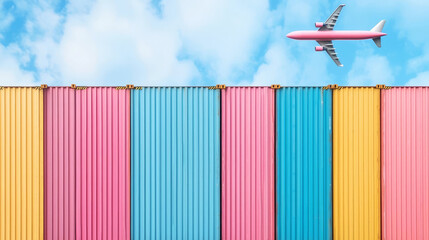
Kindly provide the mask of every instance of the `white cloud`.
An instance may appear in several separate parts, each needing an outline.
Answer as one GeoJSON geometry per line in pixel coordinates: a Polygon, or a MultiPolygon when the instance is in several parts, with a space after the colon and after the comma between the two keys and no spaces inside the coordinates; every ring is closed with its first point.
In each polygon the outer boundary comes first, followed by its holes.
{"type": "MultiPolygon", "coordinates": [[[[28,46],[35,55],[37,68],[45,74],[41,78],[42,82],[60,78],[55,84],[93,84],[102,85],[131,83],[146,85],[186,85],[196,78],[201,82],[203,78],[194,62],[197,61],[203,65],[205,73],[219,82],[230,82],[257,65],[253,60],[261,42],[265,39],[266,25],[269,18],[268,2],[254,0],[244,4],[238,1],[217,0],[191,1],[161,1],[163,10],[161,17],[152,7],[149,1],[132,0],[120,2],[106,0],[85,4],[80,1],[72,1],[68,6],[68,14],[62,29],[63,35],[58,42],[49,40],[55,37],[56,31],[47,31],[43,38],[28,42],[28,46]],[[80,8],[87,9],[79,12],[80,8]]],[[[57,24],[51,24],[55,30],[57,24]]],[[[55,21],[61,23],[62,18],[55,21]]]]}
{"type": "Polygon", "coordinates": [[[288,44],[286,39],[280,39],[280,40],[271,44],[264,57],[264,62],[259,67],[254,76],[253,82],[243,82],[243,84],[250,85],[264,85],[279,84],[285,86],[322,86],[334,83],[330,79],[330,74],[327,70],[328,64],[334,64],[326,53],[321,53],[312,51],[313,47],[312,43],[304,43],[302,47],[297,47],[293,44],[288,44]],[[291,51],[293,47],[296,51],[291,51]],[[295,53],[299,51],[299,55],[295,53]]]}
{"type": "Polygon", "coordinates": [[[286,29],[312,28],[315,22],[324,22],[328,17],[335,9],[338,5],[331,8],[329,7],[332,2],[325,0],[309,0],[305,1],[299,0],[288,0],[280,7],[282,14],[285,18],[284,19],[284,25],[286,29]]]}
{"type": "Polygon", "coordinates": [[[0,31],[1,31],[7,28],[11,24],[14,19],[12,14],[10,13],[6,13],[2,11],[0,13],[2,14],[2,18],[0,18],[0,31]]]}
{"type": "Polygon", "coordinates": [[[269,18],[268,1],[252,0],[244,2],[235,0],[204,0],[200,1],[188,0],[180,1],[167,1],[164,3],[165,11],[165,18],[170,21],[176,22],[180,35],[183,39],[185,50],[195,59],[202,62],[208,67],[213,76],[219,81],[224,82],[226,81],[231,82],[232,76],[238,77],[236,73],[248,72],[252,63],[255,54],[263,40],[267,37],[264,33],[267,33],[266,25],[269,18]]]}
{"type": "MultiPolygon", "coordinates": [[[[327,72],[332,60],[325,54],[312,51],[315,43],[293,41],[285,38],[285,34],[296,29],[312,28],[314,21],[323,21],[338,5],[326,0],[320,1],[316,0],[302,1],[298,0],[282,1],[275,10],[269,11],[269,1],[250,0],[245,3],[237,0],[164,0],[159,3],[161,11],[155,10],[150,0],[129,0],[125,1],[103,0],[92,1],[70,0],[65,10],[58,14],[47,0],[36,6],[32,3],[19,1],[16,6],[30,12],[26,27],[28,32],[18,44],[18,49],[3,62],[10,62],[27,78],[54,85],[67,85],[74,83],[81,85],[124,85],[128,83],[139,85],[185,85],[194,83],[205,84],[204,79],[208,78],[221,83],[263,85],[278,83],[285,85],[323,85],[339,82],[330,76],[341,75],[343,70],[338,68],[336,72],[327,72]],[[34,64],[35,68],[34,75],[23,69],[29,63],[34,64]]],[[[372,17],[397,16],[394,27],[402,32],[405,39],[418,45],[427,39],[427,33],[422,33],[427,17],[423,9],[429,7],[427,1],[413,0],[407,4],[402,1],[396,0],[385,4],[377,1],[364,0],[350,3],[354,11],[348,10],[341,17],[340,25],[367,24],[370,29],[375,23],[372,18],[361,18],[362,13],[372,17]]],[[[394,78],[390,64],[385,56],[356,57],[347,80],[349,84],[372,85],[385,82],[392,83],[394,78]]],[[[427,54],[408,61],[409,72],[425,71],[428,61],[427,54]]],[[[4,26],[8,25],[11,20],[4,20],[4,26]]],[[[339,53],[340,58],[348,53],[339,53]]]]}
{"type": "Polygon", "coordinates": [[[62,20],[62,16],[58,15],[51,6],[48,5],[44,7],[34,7],[32,14],[33,16],[27,21],[26,26],[29,35],[37,37],[38,35],[51,36],[56,36],[56,32],[60,26],[60,21],[62,20]]]}
{"type": "Polygon", "coordinates": [[[247,83],[252,85],[261,86],[275,84],[290,85],[296,83],[300,69],[298,64],[294,58],[292,58],[287,47],[284,43],[273,43],[269,49],[266,53],[264,58],[265,62],[259,66],[258,70],[254,76],[253,82],[247,83]]]}
{"type": "Polygon", "coordinates": [[[178,31],[173,22],[161,20],[151,11],[147,2],[132,0],[127,2],[107,1],[100,1],[92,3],[90,10],[78,11],[78,7],[88,8],[88,5],[74,1],[70,3],[71,8],[62,29],[62,35],[58,41],[54,41],[57,31],[49,31],[49,29],[56,29],[61,22],[61,18],[55,19],[51,14],[46,14],[46,18],[36,19],[34,25],[42,25],[43,20],[50,18],[58,23],[46,27],[44,36],[26,42],[28,47],[36,57],[35,65],[41,73],[40,80],[48,83],[68,85],[74,83],[81,85],[123,85],[130,83],[145,85],[167,85],[172,83],[180,85],[188,83],[199,75],[198,70],[191,61],[178,59],[182,44],[178,31]]]}
{"type": "Polygon", "coordinates": [[[353,86],[374,86],[378,84],[392,85],[394,82],[394,75],[389,62],[387,58],[383,56],[373,55],[363,57],[358,55],[355,59],[351,69],[348,75],[347,84],[353,86]]]}
{"type": "Polygon", "coordinates": [[[426,43],[429,36],[428,32],[423,29],[427,29],[427,24],[428,18],[427,9],[429,9],[429,1],[425,0],[415,0],[403,1],[397,0],[400,14],[400,18],[396,23],[401,34],[405,38],[417,45],[417,46],[423,43],[426,43]]]}
{"type": "Polygon", "coordinates": [[[19,50],[13,45],[9,47],[5,48],[0,43],[0,81],[2,86],[23,86],[34,85],[34,77],[32,73],[25,71],[20,68],[20,64],[18,60],[19,50]]]}
{"type": "Polygon", "coordinates": [[[266,25],[269,18],[268,1],[249,1],[244,5],[239,1],[216,0],[192,1],[187,0],[179,1],[174,0],[160,2],[164,12],[160,16],[152,7],[150,1],[142,1],[132,0],[119,2],[115,1],[93,1],[89,2],[74,0],[67,5],[67,16],[57,15],[49,5],[34,9],[33,17],[27,23],[27,29],[30,34],[24,40],[24,46],[35,58],[35,65],[41,81],[54,84],[100,84],[105,85],[130,83],[148,85],[185,85],[196,79],[203,80],[202,76],[195,64],[196,60],[203,67],[206,75],[220,82],[229,82],[252,70],[257,65],[254,59],[261,42],[266,39],[266,25]]]}
{"type": "MultiPolygon", "coordinates": [[[[324,13],[320,11],[322,7],[330,3],[327,1],[319,1],[313,0],[304,2],[297,0],[283,1],[274,12],[271,12],[271,18],[268,22],[270,38],[272,40],[264,56],[264,61],[260,64],[252,82],[243,82],[244,84],[257,85],[263,85],[280,84],[286,86],[320,86],[333,83],[330,79],[331,74],[327,70],[328,64],[332,64],[330,58],[324,53],[318,53],[313,50],[317,42],[301,41],[295,41],[284,37],[289,32],[302,28],[304,29],[313,26],[315,19],[323,21],[326,17],[324,13]],[[283,26],[279,27],[281,21],[283,26]]],[[[331,13],[329,9],[327,14],[331,13]]]]}
{"type": "Polygon", "coordinates": [[[418,71],[421,69],[427,69],[429,65],[429,44],[426,44],[426,47],[424,47],[424,51],[423,54],[417,57],[413,58],[408,61],[407,67],[407,71],[410,73],[418,71]]]}
{"type": "Polygon", "coordinates": [[[414,78],[410,80],[405,84],[408,86],[429,86],[429,71],[425,71],[427,72],[422,72],[420,73],[414,78]]]}
{"type": "Polygon", "coordinates": [[[403,38],[417,46],[426,42],[429,35],[429,31],[426,31],[428,18],[427,10],[429,7],[429,1],[425,0],[391,0],[387,1],[373,0],[360,0],[348,3],[348,7],[353,8],[353,11],[347,11],[347,14],[343,14],[340,17],[347,26],[367,26],[368,30],[374,26],[380,19],[387,19],[387,24],[393,26],[395,30],[395,34],[398,34],[403,38]]]}
{"type": "Polygon", "coordinates": [[[92,7],[95,2],[94,0],[69,0],[67,6],[67,13],[70,14],[76,14],[74,15],[81,14],[85,14],[89,13],[92,7]]]}
{"type": "MultiPolygon", "coordinates": [[[[285,36],[286,30],[279,28],[275,21],[280,21],[282,12],[269,13],[267,1],[249,1],[245,4],[239,1],[215,0],[192,1],[188,0],[177,1],[173,0],[161,2],[162,14],[160,15],[152,9],[149,1],[130,0],[125,2],[107,1],[94,2],[88,14],[70,14],[64,26],[64,33],[52,61],[56,63],[51,72],[58,70],[60,78],[64,81],[80,84],[122,84],[130,83],[148,85],[187,85],[194,79],[204,85],[202,74],[218,82],[234,84],[245,83],[266,85],[271,82],[300,85],[324,84],[327,80],[326,63],[325,56],[307,54],[300,58],[292,54],[287,46],[285,36]],[[271,39],[264,56],[266,62],[261,65],[255,60],[262,43],[271,39]],[[204,67],[204,73],[200,73],[196,66],[195,60],[204,67]],[[248,76],[255,70],[255,76],[248,76]],[[299,66],[303,61],[305,66],[299,66]],[[252,77],[255,82],[251,83],[252,77]]],[[[286,12],[293,12],[287,7],[286,12]]]]}

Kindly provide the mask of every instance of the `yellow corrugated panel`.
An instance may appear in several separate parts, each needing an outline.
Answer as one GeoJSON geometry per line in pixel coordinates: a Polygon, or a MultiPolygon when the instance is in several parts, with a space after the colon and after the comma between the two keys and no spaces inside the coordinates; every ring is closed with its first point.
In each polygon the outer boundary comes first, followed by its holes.
{"type": "Polygon", "coordinates": [[[333,202],[334,240],[347,240],[364,239],[368,240],[381,239],[380,169],[380,89],[363,88],[343,88],[334,90],[333,127],[333,202]]]}
{"type": "Polygon", "coordinates": [[[19,239],[43,239],[43,90],[34,88],[4,88],[0,90],[0,240],[19,239]]]}

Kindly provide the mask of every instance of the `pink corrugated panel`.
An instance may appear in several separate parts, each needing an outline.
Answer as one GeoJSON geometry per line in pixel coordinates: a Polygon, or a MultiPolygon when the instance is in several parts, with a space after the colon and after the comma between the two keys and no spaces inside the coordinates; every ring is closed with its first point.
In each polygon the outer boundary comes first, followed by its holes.
{"type": "Polygon", "coordinates": [[[114,88],[100,87],[98,88],[88,88],[84,90],[76,90],[76,127],[77,131],[76,156],[76,209],[76,235],[77,239],[112,239],[117,240],[130,239],[130,94],[129,90],[118,90],[114,88]]]}
{"type": "Polygon", "coordinates": [[[63,87],[47,88],[44,93],[44,173],[44,238],[48,240],[63,239],[75,239],[75,154],[76,150],[75,143],[76,138],[75,129],[75,90],[63,87]]]}
{"type": "Polygon", "coordinates": [[[417,87],[400,87],[382,91],[382,227],[382,233],[383,239],[415,239],[420,240],[429,239],[429,88],[417,87]]]}
{"type": "Polygon", "coordinates": [[[226,240],[231,239],[274,239],[275,235],[274,180],[274,153],[275,149],[274,142],[274,90],[269,88],[255,87],[239,87],[235,88],[228,88],[222,91],[222,218],[222,239],[226,240]]]}

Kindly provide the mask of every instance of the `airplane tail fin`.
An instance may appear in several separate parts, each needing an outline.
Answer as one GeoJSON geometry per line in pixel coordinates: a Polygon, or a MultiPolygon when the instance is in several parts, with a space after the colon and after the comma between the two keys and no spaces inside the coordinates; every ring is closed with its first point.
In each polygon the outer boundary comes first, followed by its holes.
{"type": "Polygon", "coordinates": [[[384,26],[386,21],[384,20],[381,21],[374,27],[369,31],[376,32],[382,32],[382,30],[384,26]]]}
{"type": "MultiPolygon", "coordinates": [[[[376,32],[382,32],[382,30],[384,26],[386,21],[384,20],[381,21],[374,27],[369,31],[376,32]]],[[[379,37],[375,38],[373,38],[374,43],[380,48],[381,46],[381,38],[379,37]]]]}

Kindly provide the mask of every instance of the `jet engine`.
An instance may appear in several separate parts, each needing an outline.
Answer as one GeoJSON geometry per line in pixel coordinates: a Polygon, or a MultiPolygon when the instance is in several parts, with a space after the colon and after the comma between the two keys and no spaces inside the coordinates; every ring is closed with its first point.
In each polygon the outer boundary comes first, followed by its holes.
{"type": "Polygon", "coordinates": [[[320,46],[316,46],[315,48],[315,52],[316,50],[317,52],[319,51],[323,51],[326,49],[324,47],[320,46]]]}
{"type": "Polygon", "coordinates": [[[316,22],[315,25],[316,28],[320,28],[324,26],[325,24],[322,22],[316,22]]]}

